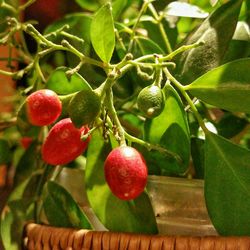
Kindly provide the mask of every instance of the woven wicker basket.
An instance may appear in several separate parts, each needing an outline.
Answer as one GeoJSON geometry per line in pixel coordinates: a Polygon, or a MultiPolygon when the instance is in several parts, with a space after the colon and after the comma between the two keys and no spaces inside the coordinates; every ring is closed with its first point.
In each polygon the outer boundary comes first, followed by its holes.
{"type": "Polygon", "coordinates": [[[25,227],[24,238],[24,249],[29,250],[107,250],[183,250],[231,250],[250,250],[250,237],[220,237],[216,236],[202,237],[174,236],[164,236],[148,235],[125,233],[101,232],[97,231],[81,230],[58,228],[34,224],[29,224],[25,227]]]}

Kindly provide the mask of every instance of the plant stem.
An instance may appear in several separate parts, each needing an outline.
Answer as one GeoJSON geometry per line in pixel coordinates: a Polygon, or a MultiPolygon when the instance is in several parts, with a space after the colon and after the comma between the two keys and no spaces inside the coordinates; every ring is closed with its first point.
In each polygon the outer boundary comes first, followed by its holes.
{"type": "Polygon", "coordinates": [[[155,78],[154,85],[160,88],[161,87],[161,83],[163,78],[162,77],[162,68],[161,64],[158,59],[157,57],[155,60],[156,69],[155,67],[155,78]]]}
{"type": "Polygon", "coordinates": [[[37,0],[30,0],[28,1],[24,4],[20,6],[19,5],[18,12],[24,11],[23,10],[25,9],[35,2],[37,0]]]}
{"type": "Polygon", "coordinates": [[[158,151],[164,154],[170,158],[174,158],[178,163],[180,165],[182,164],[182,160],[180,156],[177,154],[162,147],[158,145],[153,144],[146,142],[145,141],[131,135],[126,132],[125,133],[125,137],[130,141],[141,145],[145,147],[149,150],[151,150],[153,149],[158,151]]]}
{"type": "Polygon", "coordinates": [[[206,132],[207,134],[208,130],[206,127],[204,122],[197,109],[192,101],[192,100],[185,90],[185,89],[181,83],[176,79],[174,78],[167,68],[164,68],[163,70],[166,76],[176,87],[181,93],[188,103],[194,114],[201,128],[202,128],[205,134],[206,132]]]}
{"type": "Polygon", "coordinates": [[[160,61],[167,61],[171,60],[177,55],[187,50],[189,50],[200,46],[204,44],[204,42],[200,41],[198,42],[197,42],[193,44],[189,45],[185,45],[180,47],[166,56],[160,58],[160,61]]]}
{"type": "Polygon", "coordinates": [[[163,25],[161,21],[161,18],[159,16],[152,3],[151,2],[148,6],[148,7],[151,12],[153,16],[157,22],[158,27],[165,44],[166,48],[168,53],[171,53],[172,51],[172,50],[168,37],[166,33],[163,25]]]}
{"type": "Polygon", "coordinates": [[[3,70],[0,69],[0,74],[12,77],[16,75],[16,72],[11,72],[3,70]]]}
{"type": "Polygon", "coordinates": [[[50,181],[55,181],[56,179],[59,175],[63,169],[64,168],[60,165],[57,165],[54,170],[51,177],[50,176],[50,181]]]}
{"type": "Polygon", "coordinates": [[[4,0],[0,6],[0,8],[3,8],[10,11],[15,14],[17,14],[17,10],[12,6],[13,5],[7,4],[4,0]]]}
{"type": "Polygon", "coordinates": [[[149,2],[150,1],[145,1],[142,6],[142,8],[141,8],[137,18],[136,21],[133,26],[132,31],[130,38],[130,42],[128,48],[128,52],[132,52],[131,51],[133,47],[134,40],[136,29],[143,14],[146,10],[148,8],[149,2]]]}
{"type": "Polygon", "coordinates": [[[61,50],[68,51],[74,54],[78,57],[85,63],[89,63],[90,64],[95,65],[104,69],[109,68],[109,65],[105,63],[101,62],[86,56],[79,51],[70,44],[67,40],[63,40],[61,44],[61,45],[56,44],[52,42],[47,39],[39,32],[35,29],[33,25],[29,24],[28,24],[25,26],[24,24],[23,29],[36,40],[38,44],[43,44],[43,43],[48,47],[47,52],[48,50],[48,53],[55,50],[61,50]]]}
{"type": "Polygon", "coordinates": [[[117,115],[117,113],[114,107],[113,101],[113,97],[112,90],[110,87],[106,92],[106,105],[108,109],[109,114],[117,128],[119,138],[118,139],[119,143],[121,146],[125,146],[126,145],[125,132],[123,128],[117,115]]]}
{"type": "Polygon", "coordinates": [[[61,31],[60,34],[66,37],[79,42],[84,43],[84,40],[67,32],[65,31],[61,31]]]}

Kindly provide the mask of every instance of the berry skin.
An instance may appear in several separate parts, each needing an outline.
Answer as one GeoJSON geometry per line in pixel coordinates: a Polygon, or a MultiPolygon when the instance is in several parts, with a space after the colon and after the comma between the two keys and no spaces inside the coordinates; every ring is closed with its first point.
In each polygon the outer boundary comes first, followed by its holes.
{"type": "Polygon", "coordinates": [[[33,138],[31,137],[22,137],[20,141],[21,144],[24,149],[28,149],[33,140],[33,138]]]}
{"type": "Polygon", "coordinates": [[[74,126],[70,118],[65,118],[60,121],[53,126],[49,132],[47,137],[42,147],[42,157],[45,162],[52,165],[61,165],[66,164],[72,161],[86,150],[90,137],[88,137],[85,141],[81,140],[81,134],[85,134],[90,130],[85,126],[79,129],[74,126]]]}
{"type": "Polygon", "coordinates": [[[138,96],[137,100],[137,104],[139,109],[145,116],[149,118],[153,118],[159,115],[161,115],[160,114],[164,108],[165,104],[165,98],[163,93],[161,89],[157,86],[151,85],[152,86],[148,86],[141,90],[138,96]]]}
{"type": "Polygon", "coordinates": [[[37,91],[33,93],[27,97],[26,102],[27,113],[29,121],[32,125],[38,126],[42,126],[49,125],[56,121],[59,116],[60,116],[62,109],[62,104],[59,98],[55,92],[51,90],[47,89],[43,89],[37,91]]]}
{"type": "Polygon", "coordinates": [[[137,197],[143,192],[147,182],[147,177],[148,173],[146,164],[144,159],[140,153],[135,149],[131,147],[127,146],[122,146],[112,150],[109,154],[105,162],[104,167],[104,171],[106,180],[113,194],[119,198],[123,200],[131,200],[137,197]]]}
{"type": "Polygon", "coordinates": [[[68,106],[68,109],[69,115],[72,121],[76,127],[80,127],[90,123],[93,122],[99,113],[101,106],[101,98],[95,91],[87,89],[89,90],[83,90],[79,92],[73,97],[68,106]]]}

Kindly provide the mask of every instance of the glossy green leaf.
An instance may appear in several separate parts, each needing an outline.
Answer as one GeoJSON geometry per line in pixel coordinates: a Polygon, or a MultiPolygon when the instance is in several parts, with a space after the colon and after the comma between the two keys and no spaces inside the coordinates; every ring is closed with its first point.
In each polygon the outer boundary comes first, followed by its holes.
{"type": "Polygon", "coordinates": [[[31,125],[27,116],[26,101],[24,101],[20,106],[17,113],[17,126],[18,130],[22,136],[26,136],[30,137],[37,138],[38,135],[41,129],[41,127],[31,125]]]}
{"type": "Polygon", "coordinates": [[[250,203],[250,164],[249,166],[250,158],[250,151],[240,147],[221,137],[211,133],[206,134],[205,153],[205,197],[208,211],[210,218],[219,234],[224,235],[250,235],[250,215],[249,211],[250,203]]]}
{"type": "Polygon", "coordinates": [[[128,74],[126,74],[115,83],[112,88],[113,90],[114,96],[120,98],[120,99],[124,99],[128,98],[134,93],[135,87],[132,82],[128,74]]]}
{"type": "Polygon", "coordinates": [[[223,65],[206,73],[191,84],[187,86],[187,90],[189,90],[191,94],[205,102],[224,109],[231,111],[238,111],[243,112],[250,113],[250,76],[247,72],[249,71],[250,65],[250,59],[241,59],[223,65]]]}
{"type": "Polygon", "coordinates": [[[238,19],[238,17],[242,2],[242,0],[236,0],[234,1],[229,1],[217,9],[201,24],[199,28],[189,35],[187,39],[184,42],[184,44],[192,44],[199,41],[204,41],[205,45],[201,46],[201,47],[189,50],[182,54],[176,61],[177,65],[177,73],[182,83],[188,84],[206,72],[220,65],[227,50],[229,44],[232,38],[238,19]]]}
{"type": "Polygon", "coordinates": [[[246,22],[240,21],[237,24],[237,25],[233,38],[225,55],[223,62],[224,63],[228,62],[242,58],[246,58],[250,56],[250,33],[249,26],[246,22]]]}
{"type": "Polygon", "coordinates": [[[23,229],[27,221],[33,220],[34,206],[34,204],[28,205],[28,204],[25,199],[19,199],[21,200],[16,200],[9,203],[4,209],[3,214],[2,212],[1,227],[1,235],[3,244],[6,250],[20,250],[23,248],[21,248],[23,241],[23,229]]]}
{"type": "Polygon", "coordinates": [[[90,33],[92,44],[93,46],[95,51],[102,61],[107,63],[110,62],[115,46],[115,37],[114,24],[113,20],[111,7],[110,3],[108,3],[101,7],[97,12],[94,17],[92,21],[91,28],[91,33],[90,33]]]}
{"type": "MultiPolygon", "coordinates": [[[[6,31],[7,26],[8,27],[7,23],[7,19],[5,18],[10,17],[16,17],[16,13],[14,13],[10,10],[9,10],[6,8],[0,7],[0,33],[6,31]]],[[[19,1],[15,0],[5,0],[5,2],[15,8],[17,8],[19,5],[20,4],[19,1]]],[[[1,6],[1,2],[4,2],[1,0],[0,2],[0,6],[1,6]]]]}
{"type": "MultiPolygon", "coordinates": [[[[84,40],[84,46],[82,47],[86,46],[86,43],[90,44],[90,27],[92,19],[93,18],[89,15],[85,13],[72,13],[74,14],[70,14],[66,15],[61,19],[54,22],[45,29],[44,34],[47,35],[56,31],[59,29],[61,29],[64,25],[68,25],[70,28],[66,30],[69,33],[75,35],[84,40]]],[[[53,36],[49,36],[48,39],[53,39],[53,36]]],[[[62,38],[66,39],[66,36],[62,38]]],[[[73,40],[69,41],[73,43],[73,40]]]]}
{"type": "Polygon", "coordinates": [[[67,190],[58,184],[50,180],[47,184],[47,191],[48,195],[44,203],[44,208],[46,216],[50,224],[54,226],[63,227],[71,227],[87,229],[91,229],[92,227],[89,222],[86,216],[67,190]]]}
{"type": "Polygon", "coordinates": [[[191,138],[191,147],[192,161],[195,172],[195,178],[202,179],[204,179],[204,170],[205,158],[204,147],[205,141],[202,139],[196,137],[192,137],[194,138],[191,138]]]}
{"type": "Polygon", "coordinates": [[[16,250],[20,250],[22,245],[23,239],[23,230],[24,226],[27,222],[35,219],[34,202],[35,202],[37,187],[37,182],[42,176],[38,174],[32,174],[12,191],[4,208],[1,215],[1,235],[3,243],[5,249],[16,250]]]}
{"type": "Polygon", "coordinates": [[[127,2],[129,1],[126,0],[114,0],[116,1],[112,1],[112,11],[114,19],[114,20],[118,19],[121,14],[126,6],[127,6],[127,2]]]}
{"type": "Polygon", "coordinates": [[[235,136],[244,130],[244,128],[248,125],[248,121],[244,118],[239,117],[229,112],[226,112],[216,124],[216,128],[219,135],[226,138],[231,138],[235,136]]]}
{"type": "Polygon", "coordinates": [[[46,88],[48,88],[54,91],[58,94],[61,95],[65,95],[80,91],[80,90],[87,89],[91,89],[89,85],[86,80],[77,73],[74,73],[69,79],[67,76],[65,72],[70,69],[65,67],[61,67],[59,68],[58,68],[50,75],[46,84],[46,88]]]}
{"type": "Polygon", "coordinates": [[[4,139],[0,139],[0,165],[4,164],[8,164],[11,160],[11,154],[12,156],[9,143],[4,139]]]}
{"type": "Polygon", "coordinates": [[[159,45],[150,39],[143,37],[137,37],[135,38],[136,48],[134,48],[134,53],[139,55],[145,55],[154,53],[159,54],[164,54],[164,52],[159,45]],[[138,50],[141,52],[136,52],[136,50],[138,50]]]}
{"type": "Polygon", "coordinates": [[[90,11],[94,11],[98,9],[99,5],[98,1],[88,0],[75,0],[76,3],[81,7],[85,9],[90,11]]]}
{"type": "Polygon", "coordinates": [[[16,167],[16,172],[14,178],[14,186],[16,186],[23,182],[25,180],[32,175],[32,173],[36,171],[38,168],[38,162],[37,145],[34,141],[23,154],[18,163],[16,167]]]}
{"type": "Polygon", "coordinates": [[[190,154],[190,143],[189,130],[187,122],[186,114],[184,110],[183,105],[180,98],[177,92],[169,85],[164,88],[165,96],[166,96],[165,107],[162,113],[157,117],[151,120],[146,120],[144,130],[144,139],[152,144],[156,144],[160,145],[164,148],[175,153],[181,157],[183,163],[178,163],[175,159],[161,153],[157,151],[153,151],[148,152],[147,159],[157,162],[161,169],[163,174],[183,174],[186,170],[188,166],[189,162],[190,154]]]}
{"type": "MultiPolygon", "coordinates": [[[[157,23],[154,23],[154,19],[152,20],[144,21],[142,24],[145,29],[146,29],[148,34],[148,38],[149,38],[153,41],[159,46],[160,46],[162,50],[166,53],[167,52],[167,48],[164,40],[161,34],[158,26],[157,23]]],[[[168,22],[167,21],[163,19],[162,22],[163,26],[165,31],[168,36],[169,41],[172,48],[173,48],[176,46],[177,36],[178,36],[177,27],[170,27],[168,22]]]]}
{"type": "Polygon", "coordinates": [[[142,193],[139,197],[131,201],[123,201],[113,195],[110,190],[105,180],[103,167],[105,159],[112,148],[110,143],[105,143],[102,136],[101,131],[96,130],[93,134],[88,148],[87,157],[87,161],[85,178],[86,188],[88,199],[93,210],[105,227],[112,231],[129,232],[152,233],[157,233],[157,226],[153,210],[148,196],[146,192],[142,193]]]}
{"type": "Polygon", "coordinates": [[[225,55],[223,62],[223,64],[232,61],[237,60],[242,58],[246,58],[250,56],[250,42],[239,40],[232,40],[230,43],[229,47],[225,55]]]}

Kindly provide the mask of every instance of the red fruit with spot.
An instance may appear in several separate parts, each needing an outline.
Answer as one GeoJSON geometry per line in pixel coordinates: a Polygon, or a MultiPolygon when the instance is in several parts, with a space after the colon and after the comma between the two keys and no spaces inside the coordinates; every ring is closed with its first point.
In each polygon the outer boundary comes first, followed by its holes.
{"type": "Polygon", "coordinates": [[[33,93],[27,97],[26,102],[27,113],[29,121],[32,125],[38,126],[42,126],[49,125],[53,123],[57,120],[61,113],[62,109],[62,104],[59,98],[55,92],[51,90],[47,89],[43,89],[37,91],[33,93]]]}
{"type": "Polygon", "coordinates": [[[113,194],[119,198],[123,200],[129,200],[134,199],[140,195],[143,192],[147,182],[147,177],[148,173],[146,164],[144,159],[142,155],[135,149],[131,147],[127,146],[123,146],[114,149],[110,152],[105,162],[104,167],[105,177],[108,184],[113,194]]]}
{"type": "Polygon", "coordinates": [[[74,126],[70,118],[65,118],[60,121],[53,126],[49,132],[47,137],[42,147],[42,157],[45,162],[52,165],[61,165],[66,164],[72,161],[86,150],[90,137],[88,137],[85,141],[81,140],[81,135],[86,134],[89,130],[87,126],[83,126],[83,127],[79,129],[74,126]]]}

